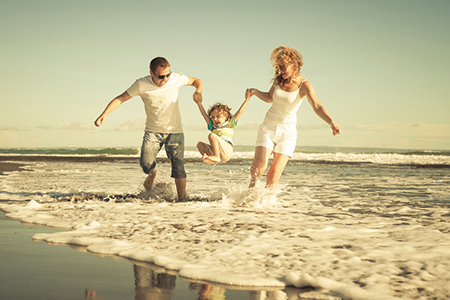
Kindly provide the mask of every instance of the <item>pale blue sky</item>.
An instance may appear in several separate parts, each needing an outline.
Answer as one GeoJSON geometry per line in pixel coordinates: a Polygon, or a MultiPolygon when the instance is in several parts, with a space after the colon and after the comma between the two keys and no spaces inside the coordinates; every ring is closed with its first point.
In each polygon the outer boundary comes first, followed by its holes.
{"type": "MultiPolygon", "coordinates": [[[[112,98],[124,91],[138,78],[147,75],[149,61],[156,56],[164,56],[170,61],[172,71],[200,78],[204,81],[204,104],[206,108],[218,100],[227,103],[235,110],[241,105],[247,86],[267,91],[271,84],[270,52],[280,44],[296,48],[303,54],[305,63],[302,74],[312,83],[321,102],[342,129],[342,136],[333,137],[328,126],[314,114],[306,100],[298,112],[298,145],[435,149],[450,149],[450,72],[449,1],[414,1],[410,0],[382,1],[222,1],[121,1],[9,0],[0,2],[0,37],[2,41],[0,65],[0,135],[1,147],[138,147],[142,139],[145,115],[140,97],[133,98],[109,115],[102,127],[94,128],[93,122],[112,98]]],[[[180,103],[187,145],[193,146],[201,139],[206,141],[206,126],[192,98],[193,87],[185,87],[180,90],[180,103]]],[[[235,130],[235,144],[254,145],[257,125],[262,122],[269,105],[253,97],[235,130]]]]}

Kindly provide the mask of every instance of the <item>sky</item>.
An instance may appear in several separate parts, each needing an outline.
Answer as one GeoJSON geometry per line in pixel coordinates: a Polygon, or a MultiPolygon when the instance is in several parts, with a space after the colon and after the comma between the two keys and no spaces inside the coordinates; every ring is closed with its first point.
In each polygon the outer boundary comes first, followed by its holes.
{"type": "MultiPolygon", "coordinates": [[[[164,56],[170,61],[172,71],[199,78],[204,82],[203,103],[206,109],[215,102],[224,102],[236,111],[243,101],[246,88],[270,89],[273,75],[269,55],[279,44],[293,47],[302,53],[305,61],[301,74],[311,82],[320,101],[341,128],[342,135],[333,137],[329,126],[314,113],[308,102],[304,101],[298,112],[298,146],[369,147],[450,150],[450,36],[450,1],[350,1],[345,0],[319,1],[290,0],[281,2],[260,0],[194,1],[125,1],[7,0],[0,3],[0,36],[2,40],[0,64],[0,147],[140,147],[146,117],[140,97],[129,100],[108,116],[100,129],[92,124],[111,100],[124,91],[138,78],[149,75],[149,61],[156,56],[164,56]]],[[[192,98],[194,87],[181,87],[179,96],[186,146],[195,146],[199,140],[207,141],[207,128],[192,98]]],[[[235,131],[234,140],[237,145],[254,145],[258,127],[270,105],[253,96],[243,114],[235,131]]]]}

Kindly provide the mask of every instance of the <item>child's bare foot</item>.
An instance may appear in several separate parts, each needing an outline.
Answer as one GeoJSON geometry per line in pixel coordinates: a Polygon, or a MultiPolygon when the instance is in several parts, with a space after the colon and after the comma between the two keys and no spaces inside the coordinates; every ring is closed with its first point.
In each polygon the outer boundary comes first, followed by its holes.
{"type": "Polygon", "coordinates": [[[220,163],[220,158],[216,156],[209,156],[205,153],[204,155],[203,153],[203,162],[210,164],[219,163],[220,163]]]}

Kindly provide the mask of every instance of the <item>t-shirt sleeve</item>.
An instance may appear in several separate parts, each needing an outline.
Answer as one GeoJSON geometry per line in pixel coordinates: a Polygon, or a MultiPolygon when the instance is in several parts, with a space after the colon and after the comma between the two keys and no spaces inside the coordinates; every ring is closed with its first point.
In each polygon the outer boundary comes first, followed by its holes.
{"type": "Polygon", "coordinates": [[[139,95],[140,95],[139,81],[137,80],[127,89],[127,93],[132,97],[139,95]]]}
{"type": "Polygon", "coordinates": [[[189,83],[189,79],[188,76],[181,74],[183,73],[178,73],[179,77],[178,75],[178,82],[180,86],[184,86],[188,84],[189,83]]]}
{"type": "Polygon", "coordinates": [[[237,123],[234,116],[233,116],[229,122],[231,128],[235,128],[236,125],[237,127],[237,123]]]}
{"type": "Polygon", "coordinates": [[[213,123],[211,119],[212,118],[209,118],[208,129],[208,130],[212,130],[213,128],[213,123]]]}

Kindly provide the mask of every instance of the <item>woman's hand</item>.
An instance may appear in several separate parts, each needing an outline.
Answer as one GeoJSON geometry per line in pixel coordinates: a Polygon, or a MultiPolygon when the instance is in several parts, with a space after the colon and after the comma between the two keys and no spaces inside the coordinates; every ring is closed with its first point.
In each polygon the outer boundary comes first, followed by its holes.
{"type": "Polygon", "coordinates": [[[332,123],[331,125],[330,125],[333,132],[332,132],[334,136],[337,135],[338,135],[342,132],[341,131],[338,125],[333,122],[332,123]]]}
{"type": "Polygon", "coordinates": [[[106,117],[102,115],[100,116],[95,120],[94,125],[98,127],[103,124],[105,118],[106,117]]]}
{"type": "Polygon", "coordinates": [[[247,89],[245,94],[245,98],[249,98],[254,95],[255,95],[255,90],[257,89],[252,88],[248,88],[250,89],[247,89]]]}

